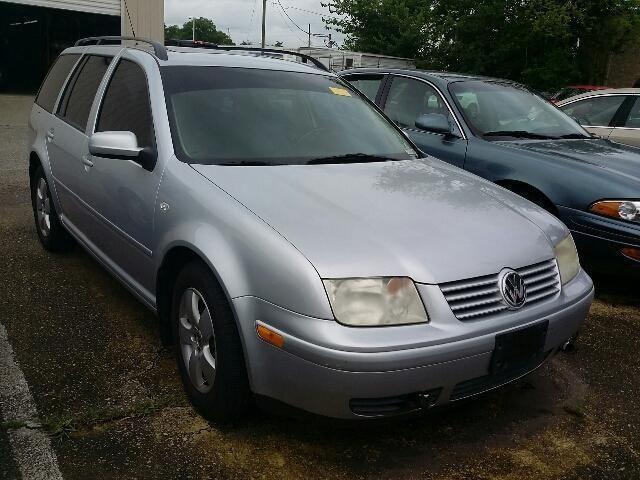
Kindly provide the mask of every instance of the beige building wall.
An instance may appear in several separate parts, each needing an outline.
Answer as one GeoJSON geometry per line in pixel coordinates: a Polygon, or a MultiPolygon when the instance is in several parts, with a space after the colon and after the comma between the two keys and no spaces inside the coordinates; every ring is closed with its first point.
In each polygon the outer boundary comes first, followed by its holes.
{"type": "Polygon", "coordinates": [[[159,42],[164,43],[164,0],[121,0],[121,15],[122,35],[127,36],[134,36],[148,38],[159,42]]]}

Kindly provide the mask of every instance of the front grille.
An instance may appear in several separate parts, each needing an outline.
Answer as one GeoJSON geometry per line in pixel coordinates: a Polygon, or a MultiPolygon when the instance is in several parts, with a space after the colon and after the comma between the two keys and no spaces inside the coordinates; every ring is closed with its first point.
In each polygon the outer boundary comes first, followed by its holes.
{"type": "MultiPolygon", "coordinates": [[[[470,320],[490,316],[509,309],[499,292],[498,273],[490,275],[464,280],[445,283],[440,285],[441,290],[456,317],[460,320],[470,320]]],[[[515,269],[523,278],[526,286],[527,298],[524,308],[531,304],[540,302],[556,295],[560,292],[560,280],[555,258],[531,266],[515,269]]]]}
{"type": "Polygon", "coordinates": [[[437,401],[442,389],[438,388],[429,391],[396,396],[392,397],[351,399],[349,403],[353,413],[360,416],[377,417],[397,415],[415,411],[433,406],[437,401]]]}
{"type": "Polygon", "coordinates": [[[456,385],[452,391],[449,400],[454,401],[459,400],[491,390],[516,380],[526,375],[539,367],[549,355],[551,351],[539,355],[525,365],[521,365],[516,368],[501,372],[496,374],[492,374],[462,382],[456,385]]]}

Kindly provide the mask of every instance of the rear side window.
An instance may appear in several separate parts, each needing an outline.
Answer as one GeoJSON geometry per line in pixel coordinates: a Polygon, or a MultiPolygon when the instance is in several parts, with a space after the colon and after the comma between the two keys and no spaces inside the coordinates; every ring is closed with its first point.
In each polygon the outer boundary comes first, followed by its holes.
{"type": "Polygon", "coordinates": [[[117,66],[106,91],[96,127],[96,132],[109,131],[131,131],[136,135],[139,147],[151,147],[155,146],[153,125],[146,77],[144,72],[140,66],[128,60],[122,60],[117,66]]]}
{"type": "Polygon", "coordinates": [[[61,55],[55,62],[49,71],[44,81],[36,98],[35,103],[50,113],[53,112],[54,107],[60,91],[71,70],[79,58],[80,54],[71,54],[67,55],[61,55]]]}
{"type": "Polygon", "coordinates": [[[382,76],[377,77],[348,77],[347,80],[353,85],[361,92],[367,96],[371,101],[375,102],[378,91],[382,81],[382,76]]]}
{"type": "Polygon", "coordinates": [[[92,104],[99,86],[111,61],[111,57],[99,56],[88,56],[77,70],[67,86],[65,92],[58,109],[58,115],[70,124],[83,131],[85,131],[92,104]]]}
{"type": "Polygon", "coordinates": [[[622,95],[616,95],[614,96],[599,96],[577,101],[561,107],[562,111],[575,119],[583,126],[596,126],[605,127],[610,125],[613,119],[626,97],[622,95]]]}

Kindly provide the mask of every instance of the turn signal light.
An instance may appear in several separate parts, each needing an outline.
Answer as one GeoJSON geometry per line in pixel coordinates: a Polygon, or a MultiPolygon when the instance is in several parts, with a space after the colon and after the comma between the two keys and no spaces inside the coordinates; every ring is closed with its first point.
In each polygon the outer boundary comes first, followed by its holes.
{"type": "Polygon", "coordinates": [[[626,247],[621,249],[621,253],[627,257],[632,259],[635,260],[640,261],[640,248],[626,247]]]}
{"type": "Polygon", "coordinates": [[[265,326],[260,324],[256,324],[256,329],[258,336],[263,340],[279,348],[282,348],[284,344],[284,338],[279,334],[271,330],[265,326]]]}

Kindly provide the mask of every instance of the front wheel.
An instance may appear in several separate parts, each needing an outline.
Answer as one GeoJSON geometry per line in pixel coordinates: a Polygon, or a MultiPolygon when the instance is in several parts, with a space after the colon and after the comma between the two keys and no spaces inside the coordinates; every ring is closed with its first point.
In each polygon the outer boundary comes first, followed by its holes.
{"type": "Polygon", "coordinates": [[[193,404],[205,418],[218,422],[227,422],[239,419],[246,413],[250,399],[250,395],[242,346],[235,319],[222,289],[208,268],[200,262],[192,262],[183,269],[176,280],[173,296],[172,319],[176,354],[179,371],[186,391],[193,404]]]}

